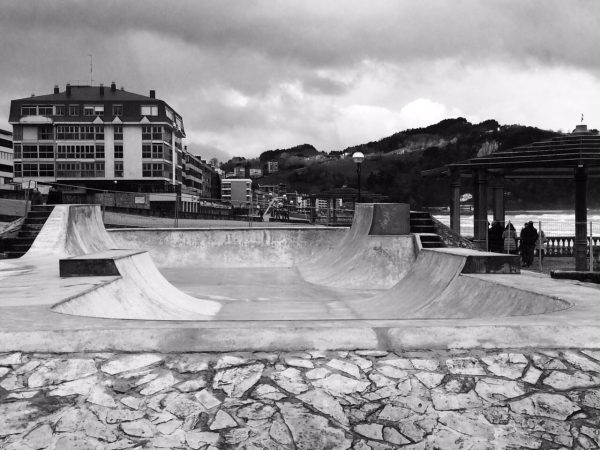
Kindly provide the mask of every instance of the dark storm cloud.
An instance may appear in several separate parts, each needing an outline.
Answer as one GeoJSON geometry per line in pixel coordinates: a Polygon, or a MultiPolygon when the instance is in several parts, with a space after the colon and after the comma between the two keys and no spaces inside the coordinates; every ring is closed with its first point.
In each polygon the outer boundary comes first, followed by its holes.
{"type": "MultiPolygon", "coordinates": [[[[143,93],[152,88],[184,116],[189,136],[220,135],[232,146],[251,130],[256,139],[273,139],[264,146],[284,147],[280,139],[323,139],[327,146],[352,144],[343,140],[354,119],[371,113],[364,123],[391,123],[366,135],[369,141],[403,125],[400,109],[419,98],[432,99],[417,105],[446,104],[449,110],[475,111],[476,115],[489,114],[479,98],[468,92],[486,88],[488,97],[497,91],[510,98],[512,74],[521,74],[514,79],[522,84],[520,94],[535,87],[528,76],[538,70],[575,68],[596,81],[600,59],[595,56],[600,33],[595,21],[600,15],[600,2],[545,0],[528,1],[488,0],[419,1],[383,0],[314,0],[306,1],[272,0],[174,0],[116,0],[100,2],[69,0],[34,1],[4,0],[0,12],[2,76],[0,121],[6,120],[9,99],[50,92],[54,83],[89,79],[89,52],[94,54],[94,80],[107,83],[114,80],[128,90],[143,93]],[[492,87],[483,78],[495,73],[502,74],[492,87]],[[344,126],[332,122],[337,118],[347,118],[344,126]]],[[[554,73],[558,83],[569,80],[567,73],[554,73]]],[[[498,105],[498,99],[490,97],[486,105],[498,105]]]]}
{"type": "Polygon", "coordinates": [[[404,58],[481,57],[531,58],[542,62],[579,64],[596,66],[599,62],[593,56],[598,34],[596,22],[600,12],[600,2],[547,0],[541,1],[428,1],[424,2],[378,1],[241,1],[237,0],[203,1],[111,1],[92,4],[88,2],[60,0],[48,2],[3,2],[1,26],[16,30],[42,29],[62,34],[67,45],[69,36],[91,33],[98,39],[108,39],[138,30],[176,38],[200,48],[216,49],[234,58],[240,51],[254,52],[276,60],[311,67],[334,67],[340,65],[351,65],[366,58],[401,62],[404,58]]]}

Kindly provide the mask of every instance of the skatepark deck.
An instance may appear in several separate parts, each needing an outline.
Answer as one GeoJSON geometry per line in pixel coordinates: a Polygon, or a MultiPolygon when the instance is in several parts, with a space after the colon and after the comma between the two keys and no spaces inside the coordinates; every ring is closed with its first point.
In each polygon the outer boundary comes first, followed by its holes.
{"type": "MultiPolygon", "coordinates": [[[[542,342],[557,346],[567,345],[600,346],[595,320],[600,290],[580,283],[560,281],[531,274],[464,274],[466,262],[474,253],[457,249],[419,250],[414,236],[370,234],[375,206],[360,204],[351,230],[336,229],[152,230],[119,230],[109,233],[103,228],[99,208],[85,205],[64,205],[56,207],[29,253],[17,260],[0,262],[2,282],[0,351],[27,349],[54,351],[125,349],[196,350],[331,348],[374,348],[423,345],[439,348],[475,345],[517,347],[542,342]],[[119,276],[59,278],[57,260],[126,247],[146,251],[122,254],[115,261],[119,276]],[[168,281],[161,271],[177,282],[176,273],[194,275],[195,286],[181,284],[183,292],[168,281]],[[265,293],[265,285],[278,294],[265,293]]],[[[474,255],[489,258],[489,254],[474,255]]]]}

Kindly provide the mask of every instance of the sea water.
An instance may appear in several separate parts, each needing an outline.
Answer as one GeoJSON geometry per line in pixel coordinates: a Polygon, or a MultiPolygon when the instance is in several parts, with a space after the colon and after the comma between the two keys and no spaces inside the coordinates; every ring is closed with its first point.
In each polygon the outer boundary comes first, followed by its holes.
{"type": "MultiPolygon", "coordinates": [[[[543,211],[529,211],[507,212],[505,216],[506,222],[510,221],[518,232],[523,228],[524,224],[533,220],[535,228],[539,231],[540,225],[546,236],[575,236],[575,216],[573,211],[563,210],[559,210],[551,211],[545,210],[543,211]]],[[[591,228],[592,236],[600,236],[600,210],[589,210],[587,218],[587,233],[590,234],[590,222],[592,223],[591,228]]],[[[473,218],[473,214],[466,214],[462,213],[460,221],[461,225],[461,235],[468,237],[473,237],[473,231],[474,225],[473,218]]],[[[450,222],[450,217],[446,214],[436,214],[432,216],[449,227],[450,222]]],[[[488,214],[488,222],[491,224],[493,220],[493,214],[488,214]]]]}

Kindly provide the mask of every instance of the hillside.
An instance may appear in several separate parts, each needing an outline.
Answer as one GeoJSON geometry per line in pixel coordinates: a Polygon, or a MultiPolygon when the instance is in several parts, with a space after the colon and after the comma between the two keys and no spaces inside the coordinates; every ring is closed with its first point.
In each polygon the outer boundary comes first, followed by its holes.
{"type": "MultiPolygon", "coordinates": [[[[390,201],[408,202],[414,207],[448,205],[448,183],[446,179],[423,178],[420,173],[424,170],[509,148],[551,138],[559,133],[532,127],[517,125],[501,125],[493,119],[473,125],[464,118],[448,119],[427,127],[402,131],[377,141],[346,148],[343,152],[333,152],[325,159],[310,157],[320,154],[315,148],[307,144],[289,149],[266,152],[261,155],[260,161],[274,159],[280,161],[280,172],[264,177],[257,182],[261,184],[286,183],[291,191],[307,193],[316,193],[344,186],[357,187],[356,167],[351,158],[340,157],[358,151],[367,155],[362,168],[362,187],[369,192],[388,196],[390,201]],[[299,154],[299,150],[308,152],[306,156],[299,154]]],[[[514,209],[539,208],[572,208],[573,188],[571,180],[520,180],[507,182],[507,189],[510,193],[509,208],[514,209]]],[[[590,207],[600,207],[600,182],[590,179],[589,193],[590,207]]],[[[471,192],[471,187],[466,180],[462,192],[471,192]]]]}

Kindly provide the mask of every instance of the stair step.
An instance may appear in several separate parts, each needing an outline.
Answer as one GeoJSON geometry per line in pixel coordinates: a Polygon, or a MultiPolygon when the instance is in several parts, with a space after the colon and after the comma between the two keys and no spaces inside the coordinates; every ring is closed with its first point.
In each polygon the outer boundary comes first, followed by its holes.
{"type": "Polygon", "coordinates": [[[48,217],[31,217],[28,215],[25,219],[24,224],[42,224],[42,225],[46,222],[47,218],[48,217]]]}
{"type": "Polygon", "coordinates": [[[4,242],[6,246],[25,244],[31,245],[35,239],[35,235],[30,237],[26,237],[6,238],[5,237],[4,242]]]}
{"type": "Polygon", "coordinates": [[[15,259],[23,256],[26,252],[14,251],[6,251],[5,254],[7,259],[15,259]]]}
{"type": "Polygon", "coordinates": [[[51,212],[52,211],[32,211],[34,210],[27,212],[27,218],[46,219],[50,216],[51,212]]]}
{"type": "Polygon", "coordinates": [[[415,211],[411,211],[410,214],[410,218],[429,218],[431,217],[430,213],[426,212],[415,211]]]}
{"type": "Polygon", "coordinates": [[[44,224],[45,223],[41,223],[33,224],[29,223],[25,224],[24,222],[22,229],[24,231],[34,231],[39,232],[39,230],[41,230],[44,224]]]}
{"type": "Polygon", "coordinates": [[[18,233],[17,237],[22,238],[35,238],[39,234],[39,230],[20,230],[18,233]]]}
{"type": "Polygon", "coordinates": [[[31,211],[43,211],[52,212],[53,208],[54,210],[54,205],[32,205],[31,207],[31,211]]]}

